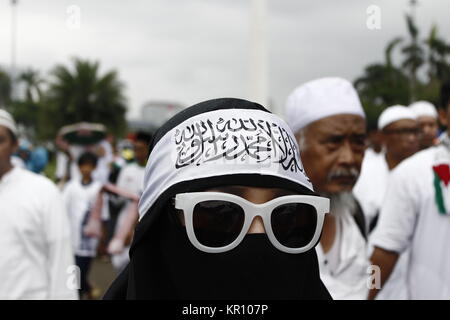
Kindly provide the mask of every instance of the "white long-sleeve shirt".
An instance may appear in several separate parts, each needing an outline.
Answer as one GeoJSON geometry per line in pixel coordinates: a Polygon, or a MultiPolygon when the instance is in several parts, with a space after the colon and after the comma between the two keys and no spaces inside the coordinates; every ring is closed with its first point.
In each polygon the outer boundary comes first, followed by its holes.
{"type": "Polygon", "coordinates": [[[63,197],[69,218],[71,230],[72,242],[72,247],[75,255],[86,257],[95,257],[96,255],[98,243],[98,239],[93,237],[89,237],[84,234],[84,228],[87,224],[89,220],[91,210],[102,187],[101,183],[97,181],[92,181],[89,185],[84,185],[78,180],[71,180],[65,187],[63,191],[63,197]]]}
{"type": "Polygon", "coordinates": [[[368,292],[367,280],[369,279],[368,269],[370,264],[368,258],[366,242],[353,217],[350,212],[347,210],[340,215],[336,216],[336,225],[337,231],[333,245],[329,252],[324,253],[320,243],[316,247],[321,278],[334,300],[362,300],[366,299],[368,292]]]}
{"type": "MultiPolygon", "coordinates": [[[[450,214],[440,214],[436,202],[433,167],[436,155],[443,146],[437,146],[422,151],[405,160],[394,169],[390,177],[386,195],[380,215],[380,219],[372,237],[372,241],[375,246],[389,251],[393,251],[400,254],[406,250],[410,250],[406,280],[406,286],[407,294],[410,299],[450,299],[450,256],[448,246],[450,242],[450,214]]],[[[450,193],[446,187],[443,194],[446,202],[450,197],[450,193]]]]}
{"type": "MultiPolygon", "coordinates": [[[[380,152],[378,155],[369,149],[366,152],[362,165],[361,173],[357,182],[353,190],[354,195],[362,206],[368,229],[371,222],[380,214],[385,196],[389,180],[390,172],[386,158],[385,152],[380,152]]],[[[408,298],[405,288],[405,281],[408,264],[409,251],[407,251],[402,254],[388,280],[384,285],[383,289],[377,296],[377,300],[403,300],[408,298]]],[[[372,239],[371,233],[369,236],[369,241],[368,252],[370,257],[373,250],[372,239]]]]}
{"type": "Polygon", "coordinates": [[[46,178],[23,169],[15,167],[4,175],[0,180],[0,299],[78,299],[77,289],[71,287],[73,272],[74,259],[70,241],[70,234],[69,223],[60,192],[52,182],[46,178]]]}

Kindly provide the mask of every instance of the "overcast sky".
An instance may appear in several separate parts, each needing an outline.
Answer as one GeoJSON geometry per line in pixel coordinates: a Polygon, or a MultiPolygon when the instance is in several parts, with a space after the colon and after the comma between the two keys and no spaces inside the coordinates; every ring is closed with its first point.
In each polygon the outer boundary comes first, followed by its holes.
{"type": "MultiPolygon", "coordinates": [[[[101,72],[112,68],[117,69],[121,80],[125,83],[129,109],[128,118],[136,118],[143,103],[152,100],[170,100],[189,105],[211,98],[226,96],[248,98],[250,93],[249,75],[250,41],[250,1],[240,0],[132,0],[128,1],[98,0],[18,0],[18,29],[17,64],[21,67],[32,67],[46,74],[57,63],[68,64],[73,56],[101,61],[101,72]],[[72,4],[80,8],[80,28],[71,28],[68,22],[71,14],[66,11],[72,4]]],[[[325,76],[340,76],[353,81],[368,63],[382,61],[385,44],[395,36],[407,36],[404,14],[409,11],[408,0],[352,0],[338,1],[268,0],[268,13],[269,95],[277,111],[281,110],[289,93],[297,86],[309,80],[325,76]],[[379,6],[381,13],[381,30],[371,30],[366,27],[367,9],[371,4],[379,6]]],[[[450,0],[420,0],[415,14],[423,36],[427,35],[433,23],[438,25],[442,37],[450,42],[450,0]]],[[[11,17],[10,0],[0,0],[0,66],[9,67],[11,59],[11,45],[10,27],[11,17]]]]}

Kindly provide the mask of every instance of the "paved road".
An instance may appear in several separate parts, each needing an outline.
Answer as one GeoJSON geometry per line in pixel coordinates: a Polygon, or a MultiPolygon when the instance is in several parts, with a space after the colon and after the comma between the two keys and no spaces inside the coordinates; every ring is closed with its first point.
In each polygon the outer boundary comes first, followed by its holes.
{"type": "Polygon", "coordinates": [[[109,287],[112,282],[116,277],[116,274],[112,265],[109,259],[101,258],[97,257],[94,261],[91,268],[89,279],[92,286],[99,289],[98,295],[100,299],[109,287]]]}

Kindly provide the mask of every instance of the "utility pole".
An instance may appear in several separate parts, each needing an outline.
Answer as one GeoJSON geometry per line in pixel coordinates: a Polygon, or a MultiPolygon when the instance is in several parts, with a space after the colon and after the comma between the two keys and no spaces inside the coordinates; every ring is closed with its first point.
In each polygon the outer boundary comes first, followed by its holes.
{"type": "MultiPolygon", "coordinates": [[[[410,89],[411,94],[410,97],[410,103],[414,102],[416,99],[416,92],[415,92],[417,88],[417,78],[416,80],[417,75],[412,71],[411,70],[410,89]]],[[[415,25],[416,21],[416,8],[418,4],[418,0],[410,0],[411,16],[412,23],[415,25]]],[[[417,46],[417,38],[416,36],[413,40],[414,45],[417,46]]]]}
{"type": "Polygon", "coordinates": [[[10,68],[11,86],[11,94],[12,98],[15,98],[17,92],[16,87],[16,79],[17,81],[16,72],[16,56],[17,52],[16,48],[17,42],[17,6],[18,0],[11,0],[11,64],[10,68]]]}
{"type": "Polygon", "coordinates": [[[268,102],[268,63],[267,40],[267,0],[251,0],[251,36],[250,73],[250,99],[261,104],[269,109],[268,102]]]}

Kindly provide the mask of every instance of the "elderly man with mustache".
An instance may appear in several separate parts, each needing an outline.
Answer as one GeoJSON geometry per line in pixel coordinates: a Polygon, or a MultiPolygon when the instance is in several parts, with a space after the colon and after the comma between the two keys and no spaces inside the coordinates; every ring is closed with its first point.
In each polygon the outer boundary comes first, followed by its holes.
{"type": "Polygon", "coordinates": [[[316,247],[319,261],[321,278],[334,299],[365,299],[368,291],[367,281],[369,277],[365,221],[359,204],[352,195],[352,189],[359,175],[366,145],[366,126],[365,115],[358,96],[351,83],[341,78],[321,78],[307,83],[295,89],[288,99],[286,105],[286,119],[295,134],[300,147],[304,168],[312,183],[315,191],[331,200],[331,214],[325,218],[320,245],[316,247]]]}

